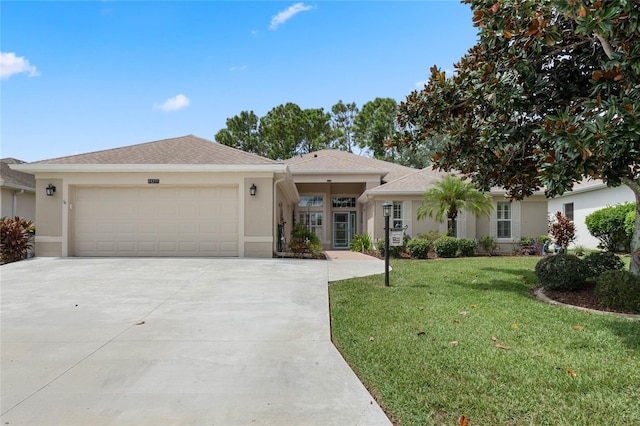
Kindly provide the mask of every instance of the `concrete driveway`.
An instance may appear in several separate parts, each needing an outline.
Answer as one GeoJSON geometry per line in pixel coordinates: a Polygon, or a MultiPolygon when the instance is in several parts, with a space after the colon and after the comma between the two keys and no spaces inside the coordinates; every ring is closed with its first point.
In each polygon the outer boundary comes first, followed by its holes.
{"type": "Polygon", "coordinates": [[[327,280],[383,272],[381,261],[325,261],[269,259],[64,259],[40,258],[1,266],[1,423],[9,425],[262,425],[387,425],[391,423],[330,342],[327,280]]]}

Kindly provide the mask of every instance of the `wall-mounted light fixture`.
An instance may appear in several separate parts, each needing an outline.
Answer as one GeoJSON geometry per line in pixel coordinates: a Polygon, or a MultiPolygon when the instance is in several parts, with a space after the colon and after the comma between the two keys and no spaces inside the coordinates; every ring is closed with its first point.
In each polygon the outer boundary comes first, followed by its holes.
{"type": "Polygon", "coordinates": [[[46,187],[46,195],[49,196],[53,196],[56,190],[56,188],[54,185],[50,184],[46,187]]]}
{"type": "Polygon", "coordinates": [[[252,184],[250,188],[250,194],[251,196],[255,196],[257,192],[257,188],[255,184],[252,184]]]}

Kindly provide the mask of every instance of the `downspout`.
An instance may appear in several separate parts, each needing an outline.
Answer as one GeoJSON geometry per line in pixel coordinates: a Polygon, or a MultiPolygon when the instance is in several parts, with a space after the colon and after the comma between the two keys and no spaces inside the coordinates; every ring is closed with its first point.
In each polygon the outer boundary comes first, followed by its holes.
{"type": "Polygon", "coordinates": [[[278,234],[278,225],[279,217],[277,209],[278,209],[277,196],[277,185],[282,182],[286,179],[286,174],[282,174],[282,176],[274,180],[273,191],[273,215],[275,226],[272,231],[273,233],[273,242],[274,244],[272,248],[276,252],[278,245],[278,240],[277,242],[278,234]]]}
{"type": "Polygon", "coordinates": [[[17,215],[18,199],[18,195],[24,194],[24,189],[19,191],[14,191],[13,196],[12,215],[12,217],[15,217],[17,215]]]}

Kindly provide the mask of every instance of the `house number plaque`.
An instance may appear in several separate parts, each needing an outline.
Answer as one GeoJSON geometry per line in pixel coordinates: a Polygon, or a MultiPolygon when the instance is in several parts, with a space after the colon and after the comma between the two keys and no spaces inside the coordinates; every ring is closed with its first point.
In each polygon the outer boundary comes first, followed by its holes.
{"type": "Polygon", "coordinates": [[[159,184],[160,182],[160,180],[158,179],[148,179],[148,184],[159,184]]]}

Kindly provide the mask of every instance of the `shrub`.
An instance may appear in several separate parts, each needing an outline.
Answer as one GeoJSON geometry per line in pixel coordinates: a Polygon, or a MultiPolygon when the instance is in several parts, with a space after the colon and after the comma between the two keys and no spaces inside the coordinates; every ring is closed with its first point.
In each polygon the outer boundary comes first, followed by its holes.
{"type": "Polygon", "coordinates": [[[497,240],[495,237],[489,236],[482,236],[479,240],[479,246],[481,247],[482,251],[489,254],[490,255],[494,255],[496,252],[498,247],[497,240]]]}
{"type": "Polygon", "coordinates": [[[478,243],[475,239],[465,238],[458,240],[458,248],[462,256],[466,257],[470,257],[475,255],[475,253],[478,243]]]}
{"type": "Polygon", "coordinates": [[[432,243],[426,239],[420,238],[414,238],[408,241],[407,247],[410,255],[414,258],[423,259],[427,259],[429,251],[432,249],[432,243]]]}
{"type": "Polygon", "coordinates": [[[27,257],[29,252],[32,248],[31,239],[35,232],[35,228],[32,221],[26,220],[16,216],[13,218],[7,217],[0,220],[0,259],[2,263],[9,263],[21,260],[27,257]]]}
{"type": "Polygon", "coordinates": [[[358,234],[353,237],[351,241],[350,248],[351,251],[362,252],[371,252],[373,249],[372,237],[368,234],[358,234]]]}
{"type": "Polygon", "coordinates": [[[624,268],[624,264],[620,258],[612,252],[594,252],[584,257],[583,262],[588,278],[596,278],[605,271],[614,270],[621,270],[624,268]]]}
{"type": "Polygon", "coordinates": [[[418,235],[418,238],[423,239],[425,239],[430,242],[433,247],[433,245],[434,241],[438,238],[444,235],[448,235],[445,233],[441,233],[437,230],[433,230],[426,233],[422,233],[418,235]]]}
{"type": "Polygon", "coordinates": [[[518,254],[527,255],[541,255],[542,253],[544,243],[540,243],[539,240],[532,237],[521,237],[520,244],[518,248],[518,254]]]}
{"type": "Polygon", "coordinates": [[[636,276],[628,271],[620,270],[610,270],[604,272],[598,277],[595,292],[598,302],[602,306],[618,310],[627,310],[635,312],[640,312],[640,277],[636,276]]]}
{"type": "Polygon", "coordinates": [[[633,234],[633,230],[636,218],[636,213],[634,210],[630,210],[625,217],[624,226],[624,228],[625,232],[629,239],[631,239],[633,234]]]}
{"type": "Polygon", "coordinates": [[[440,237],[434,241],[434,251],[438,257],[447,258],[452,258],[456,256],[458,249],[458,240],[453,237],[444,235],[440,237]]]}
{"type": "Polygon", "coordinates": [[[559,254],[554,256],[543,257],[535,266],[535,274],[542,285],[546,288],[551,290],[570,291],[578,290],[584,287],[586,280],[586,272],[581,260],[577,256],[568,254],[559,254]]]}
{"type": "Polygon", "coordinates": [[[635,210],[635,204],[628,201],[627,203],[606,207],[589,214],[585,219],[585,223],[589,231],[592,235],[600,240],[599,248],[609,251],[624,250],[628,250],[630,245],[631,236],[627,234],[625,230],[626,220],[628,213],[635,210]]]}
{"type": "MultiPolygon", "coordinates": [[[[389,256],[396,258],[400,257],[402,253],[405,253],[407,248],[407,240],[406,235],[403,239],[403,246],[389,246],[389,256]]],[[[384,246],[386,241],[383,239],[378,239],[377,244],[377,251],[380,256],[384,256],[385,254],[384,246]]]]}
{"type": "Polygon", "coordinates": [[[303,224],[299,222],[294,227],[291,234],[291,240],[289,244],[289,250],[295,254],[302,255],[308,253],[314,256],[319,255],[322,250],[322,247],[318,236],[306,228],[303,224]]]}
{"type": "Polygon", "coordinates": [[[548,236],[550,235],[543,234],[541,235],[539,235],[537,239],[538,243],[543,244],[548,241],[551,241],[551,237],[548,236]]]}
{"type": "Polygon", "coordinates": [[[549,226],[550,233],[555,240],[560,246],[563,253],[565,253],[569,244],[574,241],[576,237],[575,232],[575,224],[567,217],[559,211],[555,213],[555,219],[549,226]]]}
{"type": "Polygon", "coordinates": [[[584,256],[586,252],[586,248],[582,245],[576,245],[574,248],[574,253],[575,255],[580,257],[584,256]]]}

